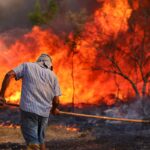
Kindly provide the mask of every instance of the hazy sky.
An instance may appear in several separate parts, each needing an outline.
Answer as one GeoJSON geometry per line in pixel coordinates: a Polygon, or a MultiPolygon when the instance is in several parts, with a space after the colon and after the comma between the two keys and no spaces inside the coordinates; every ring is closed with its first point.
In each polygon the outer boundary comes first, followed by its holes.
{"type": "Polygon", "coordinates": [[[28,19],[27,14],[33,9],[33,5],[35,1],[36,0],[0,0],[0,31],[1,31],[16,27],[25,27],[30,25],[30,23],[28,19]]]}
{"type": "MultiPolygon", "coordinates": [[[[0,32],[2,32],[6,31],[10,29],[19,28],[26,28],[31,27],[31,23],[28,18],[28,14],[33,11],[34,7],[34,4],[36,0],[0,0],[0,32]]],[[[78,12],[79,12],[80,9],[85,8],[86,8],[88,12],[89,12],[98,5],[96,1],[98,0],[60,0],[56,0],[59,4],[61,11],[67,12],[68,10],[72,10],[78,12]]],[[[58,16],[60,16],[58,20],[62,22],[64,21],[63,16],[62,17],[60,13],[58,16]]],[[[41,5],[45,5],[47,0],[40,0],[40,2],[43,4],[41,5]]],[[[54,23],[57,22],[56,18],[54,22],[54,23]]],[[[63,24],[61,24],[60,29],[62,25],[63,24]]],[[[56,28],[59,28],[59,24],[58,27],[56,28]]]]}

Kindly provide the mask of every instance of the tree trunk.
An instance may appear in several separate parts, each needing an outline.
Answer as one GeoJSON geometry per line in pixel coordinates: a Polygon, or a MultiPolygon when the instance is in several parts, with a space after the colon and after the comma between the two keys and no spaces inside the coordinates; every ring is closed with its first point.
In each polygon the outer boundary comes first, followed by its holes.
{"type": "Polygon", "coordinates": [[[142,92],[142,93],[143,98],[146,94],[147,85],[147,81],[146,79],[143,83],[142,92]]]}
{"type": "Polygon", "coordinates": [[[130,82],[133,89],[136,95],[136,97],[140,97],[140,94],[135,84],[131,81],[132,82],[128,81],[130,82]]]}
{"type": "Polygon", "coordinates": [[[125,74],[121,73],[122,74],[118,74],[128,81],[131,85],[135,93],[136,97],[140,97],[140,92],[139,92],[137,87],[135,83],[127,76],[125,74]]]}

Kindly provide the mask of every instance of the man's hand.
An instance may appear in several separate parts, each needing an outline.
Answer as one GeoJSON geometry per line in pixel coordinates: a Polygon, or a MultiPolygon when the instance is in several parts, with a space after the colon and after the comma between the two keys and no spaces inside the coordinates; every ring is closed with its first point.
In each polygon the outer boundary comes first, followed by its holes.
{"type": "Polygon", "coordinates": [[[52,104],[52,108],[50,112],[51,112],[51,114],[55,115],[59,115],[60,113],[59,109],[57,109],[57,108],[59,104],[59,96],[54,96],[52,104]]]}
{"type": "Polygon", "coordinates": [[[5,100],[5,99],[0,92],[0,105],[4,105],[6,101],[5,100]]]}
{"type": "Polygon", "coordinates": [[[60,113],[59,109],[55,108],[55,109],[52,108],[50,112],[51,112],[52,115],[59,115],[60,113]]]}

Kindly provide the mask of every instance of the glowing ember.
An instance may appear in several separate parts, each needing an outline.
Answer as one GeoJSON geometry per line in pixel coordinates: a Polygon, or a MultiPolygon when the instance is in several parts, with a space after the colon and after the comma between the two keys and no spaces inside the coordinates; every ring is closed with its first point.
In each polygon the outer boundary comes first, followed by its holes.
{"type": "Polygon", "coordinates": [[[65,128],[68,130],[66,131],[69,131],[76,132],[80,130],[78,128],[70,127],[65,128]]]}
{"type": "Polygon", "coordinates": [[[9,124],[1,123],[0,126],[0,128],[17,128],[17,129],[21,127],[19,125],[9,124]]]}
{"type": "Polygon", "coordinates": [[[54,128],[59,129],[64,129],[68,131],[75,132],[79,131],[79,128],[75,127],[71,126],[73,127],[68,126],[64,126],[60,125],[58,126],[54,126],[54,128]]]}

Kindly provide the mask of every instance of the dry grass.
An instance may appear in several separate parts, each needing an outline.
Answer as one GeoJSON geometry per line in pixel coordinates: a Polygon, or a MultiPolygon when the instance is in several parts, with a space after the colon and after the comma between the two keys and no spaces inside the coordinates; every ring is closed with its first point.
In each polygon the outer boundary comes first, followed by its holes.
{"type": "MultiPolygon", "coordinates": [[[[87,130],[83,132],[74,131],[76,132],[70,131],[68,131],[66,127],[62,126],[51,125],[47,127],[46,136],[46,142],[47,150],[76,150],[74,149],[81,150],[137,150],[150,150],[150,148],[149,137],[135,136],[128,135],[122,134],[115,134],[105,135],[104,132],[99,131],[101,130],[95,131],[99,133],[98,134],[102,133],[100,137],[98,138],[93,137],[95,136],[91,136],[91,131],[87,130]]],[[[0,149],[3,150],[24,150],[25,148],[25,144],[19,128],[12,128],[0,127],[0,149]]],[[[107,128],[103,126],[103,130],[107,130],[107,128]]]]}
{"type": "MultiPolygon", "coordinates": [[[[46,131],[46,141],[52,141],[50,140],[57,141],[62,141],[74,139],[77,139],[81,137],[85,137],[89,135],[85,133],[84,134],[80,132],[76,131],[68,131],[66,127],[60,126],[51,125],[50,127],[49,125],[46,131]]],[[[20,128],[14,128],[0,127],[0,143],[9,143],[7,142],[16,143],[24,143],[24,140],[21,133],[20,128]]]]}
{"type": "Polygon", "coordinates": [[[9,142],[14,143],[23,143],[24,141],[20,131],[20,128],[14,128],[0,127],[0,143],[5,143],[9,142]]]}

